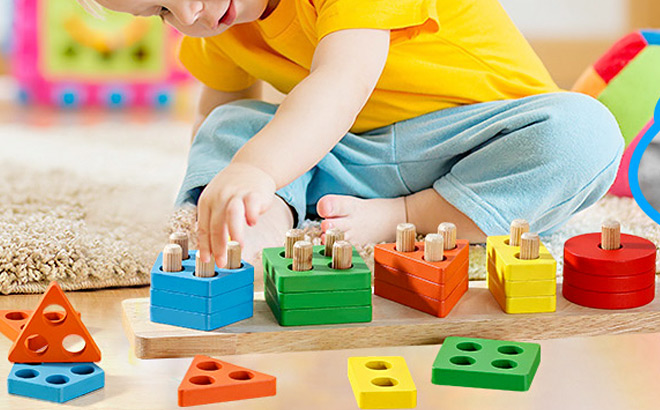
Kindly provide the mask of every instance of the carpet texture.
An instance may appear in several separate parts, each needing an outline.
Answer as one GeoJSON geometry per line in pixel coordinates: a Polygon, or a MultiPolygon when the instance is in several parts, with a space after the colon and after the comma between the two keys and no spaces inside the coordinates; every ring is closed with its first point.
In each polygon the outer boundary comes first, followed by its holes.
{"type": "MultiPolygon", "coordinates": [[[[0,162],[0,276],[0,294],[43,292],[51,280],[57,279],[65,290],[145,285],[149,283],[149,271],[156,256],[173,230],[194,230],[194,208],[172,210],[172,204],[179,184],[183,177],[190,131],[186,124],[163,120],[136,123],[120,119],[98,124],[58,124],[43,128],[19,124],[0,124],[0,162]]],[[[598,230],[602,219],[614,217],[621,221],[623,231],[639,235],[660,244],[660,226],[654,223],[629,199],[606,197],[584,212],[575,216],[562,230],[543,240],[556,258],[561,260],[563,242],[574,235],[598,230]]],[[[470,260],[470,278],[485,279],[485,248],[473,245],[470,260]]],[[[314,242],[320,243],[319,223],[306,221],[306,232],[314,242]]],[[[372,264],[373,245],[358,248],[367,261],[372,264]]]]}

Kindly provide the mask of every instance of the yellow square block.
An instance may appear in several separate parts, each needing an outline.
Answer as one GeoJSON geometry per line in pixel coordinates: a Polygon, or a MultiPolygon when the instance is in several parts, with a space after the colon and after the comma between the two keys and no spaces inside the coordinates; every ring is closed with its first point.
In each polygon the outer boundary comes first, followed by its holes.
{"type": "Polygon", "coordinates": [[[556,262],[545,246],[541,243],[539,249],[539,258],[532,260],[522,260],[518,258],[521,248],[508,245],[509,236],[493,236],[487,237],[487,252],[489,263],[494,261],[500,283],[504,280],[514,281],[537,280],[556,280],[556,262]]]}
{"type": "Polygon", "coordinates": [[[554,312],[556,309],[556,296],[509,297],[506,296],[500,284],[495,276],[489,274],[488,281],[488,286],[491,293],[504,312],[511,314],[536,313],[541,313],[554,312]]]}
{"type": "Polygon", "coordinates": [[[416,408],[417,391],[405,361],[402,357],[390,356],[392,357],[349,357],[348,362],[348,375],[358,406],[362,409],[416,408]]]}
{"type": "Polygon", "coordinates": [[[501,281],[497,274],[494,263],[489,261],[487,273],[488,277],[493,276],[499,280],[502,288],[506,297],[520,297],[543,296],[556,296],[556,278],[551,280],[539,280],[517,281],[511,281],[507,280],[501,281]]]}

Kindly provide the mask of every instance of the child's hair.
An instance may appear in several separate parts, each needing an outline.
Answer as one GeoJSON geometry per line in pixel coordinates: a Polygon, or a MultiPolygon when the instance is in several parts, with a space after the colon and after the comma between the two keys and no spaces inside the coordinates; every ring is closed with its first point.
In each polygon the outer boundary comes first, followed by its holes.
{"type": "Polygon", "coordinates": [[[96,17],[102,17],[104,14],[104,8],[98,3],[94,0],[77,0],[80,5],[88,12],[96,17]]]}

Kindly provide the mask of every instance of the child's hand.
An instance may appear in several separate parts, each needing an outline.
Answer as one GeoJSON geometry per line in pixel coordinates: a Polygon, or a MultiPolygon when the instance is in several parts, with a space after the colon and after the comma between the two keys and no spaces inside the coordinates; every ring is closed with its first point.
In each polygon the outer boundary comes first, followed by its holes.
{"type": "Polygon", "coordinates": [[[276,185],[272,177],[262,170],[252,165],[244,163],[232,163],[218,173],[203,191],[198,202],[198,241],[200,256],[203,262],[209,262],[213,254],[217,266],[221,268],[225,266],[226,260],[226,246],[229,236],[243,245],[243,236],[244,222],[249,226],[255,225],[259,216],[268,210],[273,202],[276,185]]]}

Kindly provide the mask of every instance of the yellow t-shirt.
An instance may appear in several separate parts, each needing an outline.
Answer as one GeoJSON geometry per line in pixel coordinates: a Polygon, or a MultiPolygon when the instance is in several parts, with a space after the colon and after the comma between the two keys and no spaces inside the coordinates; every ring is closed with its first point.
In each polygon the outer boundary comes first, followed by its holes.
{"type": "Polygon", "coordinates": [[[209,38],[183,38],[180,54],[181,62],[197,78],[209,87],[222,91],[233,92],[248,88],[257,78],[266,81],[285,94],[308,75],[316,45],[325,35],[344,29],[363,28],[391,30],[391,47],[385,67],[373,93],[351,129],[355,134],[442,109],[467,104],[524,97],[558,90],[544,66],[512,22],[497,0],[281,0],[272,14],[262,20],[234,26],[217,36],[209,38]]]}

